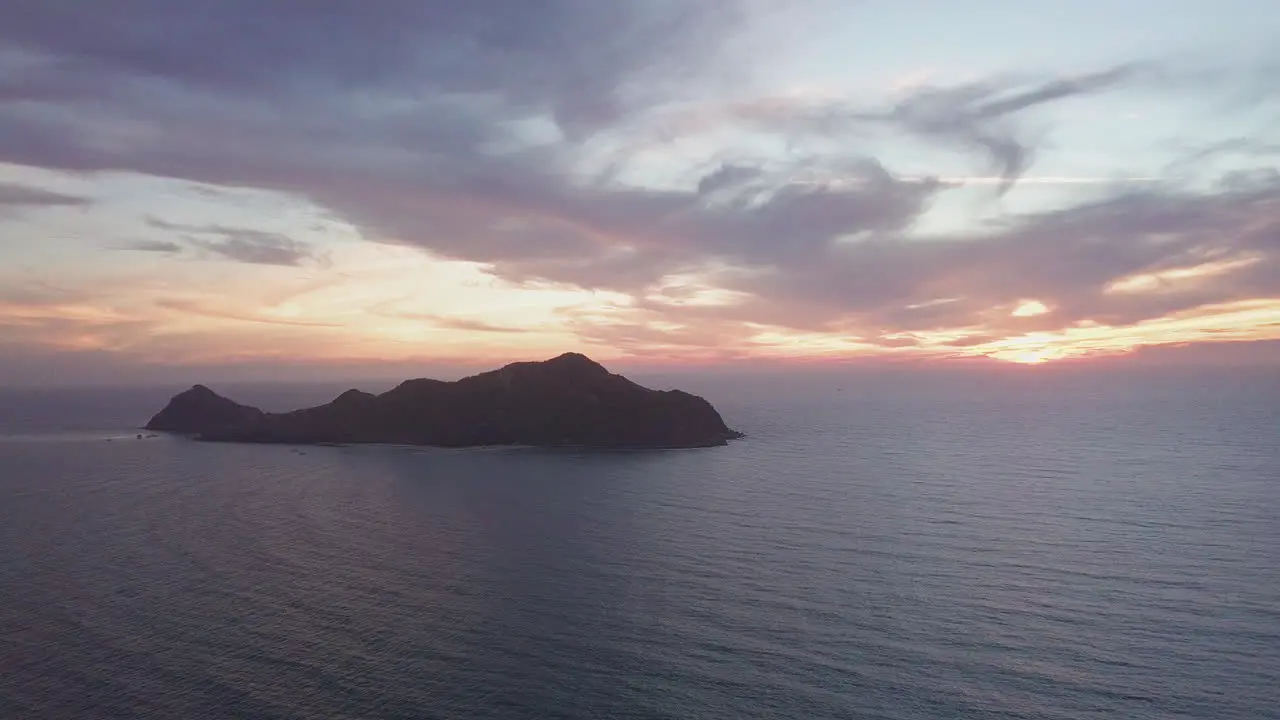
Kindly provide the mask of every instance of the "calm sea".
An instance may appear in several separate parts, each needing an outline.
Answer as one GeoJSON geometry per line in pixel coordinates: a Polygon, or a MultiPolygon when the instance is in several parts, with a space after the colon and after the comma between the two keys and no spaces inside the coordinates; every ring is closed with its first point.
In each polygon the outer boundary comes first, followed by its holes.
{"type": "MultiPolygon", "coordinates": [[[[217,445],[134,435],[173,390],[5,391],[0,407],[0,718],[280,718],[1274,718],[1280,716],[1280,379],[1273,372],[1219,376],[1013,372],[943,376],[826,376],[787,380],[691,379],[682,386],[708,396],[749,439],[718,449],[670,452],[590,453],[506,449],[470,451],[217,445]]],[[[342,388],[249,388],[234,395],[275,408],[324,399],[342,388]]]]}

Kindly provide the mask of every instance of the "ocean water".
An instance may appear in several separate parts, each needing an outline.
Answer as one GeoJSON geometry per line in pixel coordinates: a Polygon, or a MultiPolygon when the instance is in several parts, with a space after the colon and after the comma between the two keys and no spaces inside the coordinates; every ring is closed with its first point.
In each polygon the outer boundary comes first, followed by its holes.
{"type": "MultiPolygon", "coordinates": [[[[1011,372],[980,375],[689,380],[681,386],[705,394],[749,439],[710,450],[614,453],[214,445],[169,438],[134,439],[135,431],[174,389],[0,393],[0,718],[735,718],[1275,718],[1280,711],[1280,378],[1262,372],[1217,376],[1011,372]]],[[[323,399],[337,389],[255,389],[234,396],[276,407],[323,399]]]]}

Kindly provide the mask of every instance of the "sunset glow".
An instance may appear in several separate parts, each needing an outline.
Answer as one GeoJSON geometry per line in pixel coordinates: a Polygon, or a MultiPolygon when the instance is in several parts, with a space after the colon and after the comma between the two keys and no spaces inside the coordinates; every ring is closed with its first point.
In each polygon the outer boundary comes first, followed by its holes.
{"type": "Polygon", "coordinates": [[[1035,317],[1049,313],[1049,308],[1038,300],[1027,300],[1021,302],[1012,312],[1012,317],[1035,317]]]}
{"type": "MultiPolygon", "coordinates": [[[[1229,354],[1280,335],[1280,183],[1275,168],[1274,96],[1245,80],[1263,76],[1272,36],[1242,3],[1218,70],[1162,63],[1132,49],[1130,35],[1093,21],[1098,2],[1076,5],[1060,22],[1097,38],[1084,56],[1070,36],[982,49],[944,22],[929,60],[890,45],[852,55],[848,49],[933,21],[911,12],[809,2],[776,9],[730,0],[728,15],[700,9],[668,18],[665,6],[621,1],[591,14],[569,6],[477,35],[473,5],[460,4],[428,22],[400,5],[332,18],[264,9],[262,30],[294,38],[289,62],[230,31],[216,38],[188,36],[182,8],[158,5],[153,20],[173,33],[142,33],[124,17],[111,27],[128,62],[49,21],[42,36],[0,37],[0,320],[0,382],[162,367],[304,366],[502,362],[580,350],[602,360],[646,364],[986,358],[1030,365],[1133,354],[1145,348],[1216,347],[1229,354]],[[505,32],[539,50],[529,57],[486,45],[505,32]],[[351,56],[338,61],[322,38],[351,31],[351,56]]],[[[1174,44],[1190,30],[1173,17],[1148,25],[1151,35],[1174,44]]],[[[999,12],[1009,27],[1036,27],[1038,10],[999,12]]]]}

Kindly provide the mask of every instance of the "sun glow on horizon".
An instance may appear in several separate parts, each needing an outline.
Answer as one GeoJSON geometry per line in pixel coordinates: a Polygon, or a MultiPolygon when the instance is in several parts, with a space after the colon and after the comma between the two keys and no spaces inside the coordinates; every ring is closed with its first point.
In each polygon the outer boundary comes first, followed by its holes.
{"type": "MultiPolygon", "coordinates": [[[[288,282],[265,284],[268,270],[248,272],[207,289],[189,266],[177,266],[168,276],[105,278],[99,290],[64,294],[39,287],[0,305],[0,330],[33,346],[56,351],[113,353],[129,361],[163,357],[169,364],[209,364],[259,361],[322,366],[331,362],[400,363],[415,359],[485,363],[552,356],[566,350],[584,351],[606,362],[627,358],[663,363],[843,361],[944,361],[948,358],[982,358],[1028,366],[1120,355],[1153,345],[1280,339],[1280,298],[1260,298],[1203,306],[1127,325],[1108,325],[1084,319],[1056,329],[1021,332],[1030,318],[1042,329],[1055,312],[1053,299],[1024,298],[973,318],[973,324],[918,330],[864,327],[854,319],[839,329],[801,330],[784,324],[734,320],[735,306],[751,296],[721,289],[712,275],[671,276],[650,292],[636,296],[539,283],[517,284],[502,281],[477,264],[438,260],[413,249],[358,242],[334,251],[342,270],[299,273],[288,282]],[[126,281],[132,291],[126,296],[113,290],[126,281]]],[[[1164,273],[1159,282],[1181,281],[1209,271],[1164,273]]],[[[916,310],[943,307],[955,300],[945,295],[939,300],[909,306],[916,310]]],[[[1148,281],[1120,286],[1133,293],[1148,281]]]]}
{"type": "Polygon", "coordinates": [[[1037,351],[1012,352],[1004,355],[994,354],[991,356],[1018,364],[1035,365],[1044,364],[1058,358],[1051,357],[1051,351],[1043,350],[1037,351]]]}
{"type": "Polygon", "coordinates": [[[1145,347],[1191,343],[1280,339],[1280,298],[1260,298],[1206,306],[1140,322],[1129,326],[1110,326],[1086,321],[1055,332],[1040,332],[1004,338],[970,347],[965,354],[1021,364],[1038,365],[1062,360],[1104,357],[1127,353],[1145,347]]]}

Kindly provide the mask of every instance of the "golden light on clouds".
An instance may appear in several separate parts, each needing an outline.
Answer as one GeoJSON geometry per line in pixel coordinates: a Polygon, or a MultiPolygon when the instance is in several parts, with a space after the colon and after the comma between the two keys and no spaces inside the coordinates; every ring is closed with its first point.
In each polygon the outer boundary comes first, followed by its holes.
{"type": "Polygon", "coordinates": [[[1206,306],[1126,326],[1111,326],[1085,322],[1057,332],[1040,332],[1005,338],[967,348],[964,353],[1021,363],[1039,363],[1053,360],[1125,353],[1141,347],[1180,343],[1280,339],[1280,298],[1267,298],[1206,306]]]}
{"type": "Polygon", "coordinates": [[[34,347],[74,350],[99,350],[156,355],[175,363],[226,362],[257,358],[277,358],[305,362],[341,359],[394,360],[417,357],[507,358],[553,354],[582,345],[561,316],[566,309],[619,299],[623,296],[541,284],[524,287],[496,280],[476,264],[436,260],[414,249],[360,242],[341,249],[334,269],[293,269],[242,267],[212,283],[198,264],[176,264],[168,274],[129,278],[128,292],[120,292],[116,278],[103,276],[94,288],[87,283],[69,300],[38,297],[29,302],[0,302],[0,332],[34,347]]]}
{"type": "Polygon", "coordinates": [[[772,358],[825,357],[833,358],[854,356],[895,354],[899,350],[837,334],[827,333],[799,333],[780,328],[771,328],[764,326],[758,326],[757,332],[748,339],[752,346],[753,355],[772,358]]]}
{"type": "Polygon", "coordinates": [[[1061,360],[1109,356],[1127,353],[1142,347],[1188,343],[1280,339],[1280,298],[1266,298],[1207,306],[1125,326],[1111,326],[1085,320],[1058,331],[1040,331],[996,337],[984,342],[975,342],[991,335],[993,330],[979,326],[922,332],[900,332],[880,336],[876,344],[833,334],[796,332],[778,328],[761,328],[750,338],[753,355],[784,358],[790,357],[910,356],[939,359],[958,356],[983,357],[1017,364],[1038,365],[1061,360]]]}
{"type": "Polygon", "coordinates": [[[1103,291],[1108,294],[1134,294],[1155,292],[1165,289],[1176,289],[1187,281],[1201,280],[1223,275],[1251,266],[1262,260],[1261,256],[1251,255],[1233,259],[1209,262],[1193,266],[1178,267],[1157,272],[1132,275],[1113,282],[1103,291]]]}
{"type": "MultiPolygon", "coordinates": [[[[542,283],[518,284],[496,279],[482,265],[436,259],[412,248],[356,242],[338,249],[333,267],[300,269],[250,268],[210,283],[195,266],[176,265],[170,273],[153,277],[103,278],[96,295],[89,288],[70,296],[0,303],[0,331],[32,346],[62,350],[115,352],[179,363],[211,363],[271,359],[283,362],[378,361],[397,362],[421,358],[466,359],[479,363],[548,356],[571,349],[585,351],[605,361],[630,356],[673,362],[731,361],[741,357],[782,361],[865,357],[939,359],[976,356],[1032,366],[1067,359],[1114,355],[1153,345],[1234,340],[1280,339],[1280,298],[1261,298],[1199,307],[1128,325],[1108,325],[1084,320],[1063,328],[1019,332],[1017,320],[1052,316],[1052,304],[1032,296],[975,317],[970,325],[922,330],[885,330],[849,325],[836,332],[802,331],[773,324],[732,320],[734,306],[750,296],[717,288],[713,274],[673,276],[640,297],[542,283]],[[127,280],[129,293],[118,291],[127,280]]],[[[1256,261],[1248,256],[1129,277],[1110,286],[1111,293],[1149,292],[1239,270],[1256,261]]],[[[947,305],[956,299],[947,297],[911,306],[918,309],[947,305]]]]}
{"type": "Polygon", "coordinates": [[[1062,337],[1049,333],[1033,333],[1025,335],[1008,338],[981,345],[982,352],[973,353],[996,359],[1022,364],[1040,364],[1056,360],[1088,354],[1085,350],[1074,347],[1068,342],[1064,342],[1062,337]]]}
{"type": "Polygon", "coordinates": [[[1030,299],[1021,301],[1010,314],[1014,317],[1020,318],[1041,316],[1050,312],[1050,308],[1038,300],[1030,299]]]}

